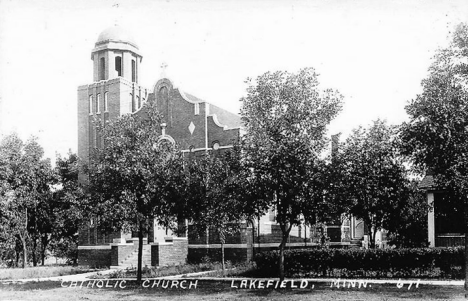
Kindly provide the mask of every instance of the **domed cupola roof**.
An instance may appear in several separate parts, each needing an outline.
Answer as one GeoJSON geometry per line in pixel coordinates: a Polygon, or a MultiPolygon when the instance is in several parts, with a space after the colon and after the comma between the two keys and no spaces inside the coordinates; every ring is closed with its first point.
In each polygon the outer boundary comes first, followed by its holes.
{"type": "Polygon", "coordinates": [[[95,48],[93,49],[91,57],[93,58],[93,53],[109,50],[125,51],[129,51],[135,54],[141,58],[142,56],[139,51],[139,49],[132,35],[118,25],[110,27],[101,32],[95,44],[95,48]]]}
{"type": "Polygon", "coordinates": [[[102,32],[100,34],[96,43],[96,46],[106,43],[112,42],[129,44],[133,46],[138,49],[138,47],[133,37],[125,30],[119,26],[115,25],[106,29],[102,32]]]}

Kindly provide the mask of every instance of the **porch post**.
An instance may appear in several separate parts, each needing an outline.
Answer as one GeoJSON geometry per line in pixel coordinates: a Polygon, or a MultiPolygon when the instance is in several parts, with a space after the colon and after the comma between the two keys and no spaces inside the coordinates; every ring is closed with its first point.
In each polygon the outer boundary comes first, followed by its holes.
{"type": "Polygon", "coordinates": [[[435,247],[435,231],[434,202],[434,193],[432,192],[427,192],[427,197],[428,205],[432,207],[428,210],[428,236],[429,246],[431,247],[435,247]]]}

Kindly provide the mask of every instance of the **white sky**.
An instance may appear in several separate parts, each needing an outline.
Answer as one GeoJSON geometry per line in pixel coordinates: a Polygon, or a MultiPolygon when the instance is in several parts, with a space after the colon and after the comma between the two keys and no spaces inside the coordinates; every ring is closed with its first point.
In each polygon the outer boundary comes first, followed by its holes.
{"type": "Polygon", "coordinates": [[[267,71],[285,70],[294,71],[304,67],[315,67],[319,73],[322,86],[338,89],[345,97],[343,111],[330,127],[330,133],[343,132],[344,136],[359,125],[366,125],[378,118],[386,119],[394,125],[406,120],[404,105],[421,91],[420,82],[426,75],[432,57],[437,48],[447,46],[449,34],[459,22],[468,22],[468,0],[374,1],[347,0],[295,1],[236,1],[194,0],[188,1],[60,0],[0,0],[0,133],[7,134],[15,130],[24,140],[32,135],[37,136],[46,153],[54,161],[55,153],[67,154],[68,150],[77,151],[77,86],[92,83],[92,64],[90,53],[100,32],[116,23],[128,30],[134,37],[143,56],[141,79],[140,84],[150,89],[160,77],[162,62],[169,64],[167,73],[183,90],[231,111],[238,112],[240,105],[239,99],[245,94],[245,78],[257,76],[267,71]]]}

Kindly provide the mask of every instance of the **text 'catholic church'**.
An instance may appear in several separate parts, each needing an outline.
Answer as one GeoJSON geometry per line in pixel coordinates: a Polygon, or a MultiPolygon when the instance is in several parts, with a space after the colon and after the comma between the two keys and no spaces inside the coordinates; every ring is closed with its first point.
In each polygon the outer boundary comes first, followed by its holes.
{"type": "MultiPolygon", "coordinates": [[[[93,83],[78,87],[78,155],[85,163],[89,158],[90,150],[102,145],[94,123],[95,119],[104,122],[126,114],[138,114],[146,101],[155,101],[166,125],[164,135],[168,140],[175,141],[183,152],[195,152],[233,148],[233,142],[238,141],[241,133],[241,121],[239,116],[184,92],[167,78],[160,78],[151,90],[139,85],[142,56],[132,37],[119,27],[115,26],[101,32],[90,57],[93,61],[93,83]]],[[[197,237],[190,234],[186,237],[177,237],[171,232],[155,225],[144,246],[143,255],[143,266],[157,266],[199,261],[203,256],[209,256],[215,259],[220,255],[220,245],[218,240],[213,234],[206,237],[197,237]]],[[[131,233],[105,233],[100,230],[95,221],[91,220],[79,230],[79,265],[126,267],[136,266],[138,243],[131,233]]],[[[236,261],[247,261],[256,251],[277,248],[280,241],[280,228],[274,221],[275,215],[272,211],[253,223],[242,225],[240,233],[226,239],[226,259],[236,261]]],[[[364,226],[354,219],[350,219],[336,226],[330,226],[327,231],[333,245],[349,245],[355,240],[359,241],[364,235],[364,226]]],[[[300,248],[315,245],[313,231],[305,226],[293,228],[287,248],[300,248]]]]}

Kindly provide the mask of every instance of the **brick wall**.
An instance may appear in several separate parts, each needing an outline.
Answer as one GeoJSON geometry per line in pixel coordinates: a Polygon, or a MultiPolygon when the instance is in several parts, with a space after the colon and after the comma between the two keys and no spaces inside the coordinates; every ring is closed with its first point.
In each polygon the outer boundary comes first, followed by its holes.
{"type": "MultiPolygon", "coordinates": [[[[222,257],[221,248],[191,248],[191,246],[188,250],[188,254],[187,261],[192,264],[200,263],[207,260],[207,259],[212,262],[220,262],[222,257]]],[[[238,262],[246,262],[251,259],[252,253],[252,249],[239,247],[239,248],[230,248],[225,248],[225,261],[238,262]]]]}
{"type": "Polygon", "coordinates": [[[184,264],[187,262],[188,248],[188,242],[187,238],[182,238],[174,237],[172,242],[157,243],[151,244],[151,266],[164,266],[171,265],[184,264]]]}
{"type": "Polygon", "coordinates": [[[80,266],[99,267],[109,267],[111,264],[111,251],[112,251],[110,246],[92,246],[87,247],[79,246],[78,249],[78,263],[80,266]]]}
{"type": "Polygon", "coordinates": [[[172,136],[182,150],[188,150],[192,145],[195,149],[199,148],[212,147],[213,142],[217,141],[222,146],[230,145],[239,139],[239,128],[224,130],[223,126],[236,127],[240,124],[240,117],[237,115],[216,107],[193,96],[187,97],[188,94],[182,94],[178,88],[174,88],[171,82],[167,79],[161,79],[155,86],[153,95],[157,102],[158,109],[163,115],[163,120],[167,123],[166,134],[172,136]],[[160,91],[164,86],[169,91],[166,98],[160,91]],[[204,117],[211,114],[216,114],[218,122],[222,125],[220,126],[214,122],[213,116],[204,117]],[[195,105],[194,101],[199,103],[199,114],[195,114],[195,105]],[[191,134],[188,128],[191,122],[196,126],[191,134]]]}
{"type": "MultiPolygon", "coordinates": [[[[216,141],[219,143],[221,147],[224,146],[232,145],[238,141],[240,137],[238,128],[230,129],[224,129],[223,127],[219,127],[214,121],[214,117],[210,115],[207,119],[208,133],[208,147],[212,147],[212,144],[216,141]]],[[[221,125],[224,125],[221,123],[220,121],[221,125]]]]}

